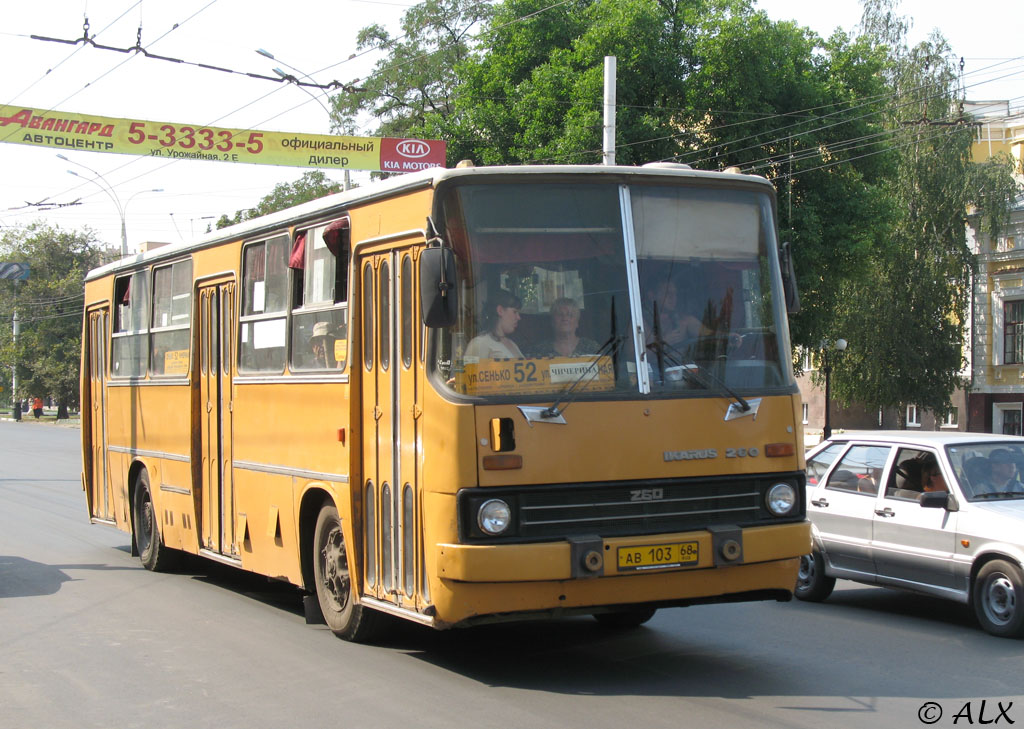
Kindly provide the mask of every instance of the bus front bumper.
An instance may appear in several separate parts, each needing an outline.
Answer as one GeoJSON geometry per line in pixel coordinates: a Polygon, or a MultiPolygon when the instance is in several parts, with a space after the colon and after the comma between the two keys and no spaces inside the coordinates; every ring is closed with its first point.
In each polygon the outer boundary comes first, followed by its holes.
{"type": "Polygon", "coordinates": [[[577,578],[631,576],[671,571],[685,571],[763,563],[800,557],[811,550],[810,523],[805,522],[728,530],[706,530],[575,542],[565,541],[523,544],[487,545],[437,544],[435,557],[439,576],[447,580],[475,583],[557,581],[577,578]],[[668,560],[662,563],[647,564],[647,556],[654,550],[669,550],[686,544],[686,560],[672,560],[673,555],[665,551],[668,560]],[[638,565],[630,565],[630,556],[639,553],[638,565]],[[597,552],[601,558],[596,558],[590,552],[597,552]]]}

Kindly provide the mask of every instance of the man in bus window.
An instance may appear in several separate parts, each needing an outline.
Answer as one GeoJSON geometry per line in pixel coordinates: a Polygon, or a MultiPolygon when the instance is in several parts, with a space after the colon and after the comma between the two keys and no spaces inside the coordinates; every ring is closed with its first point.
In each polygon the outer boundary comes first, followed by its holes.
{"type": "Polygon", "coordinates": [[[336,338],[330,331],[330,326],[328,322],[315,322],[310,341],[314,359],[314,367],[327,369],[336,367],[334,355],[334,345],[336,338]]]}

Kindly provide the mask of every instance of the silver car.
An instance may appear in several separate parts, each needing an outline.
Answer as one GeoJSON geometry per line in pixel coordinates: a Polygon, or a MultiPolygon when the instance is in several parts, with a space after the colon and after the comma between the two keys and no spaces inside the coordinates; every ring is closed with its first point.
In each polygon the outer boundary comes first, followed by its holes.
{"type": "Polygon", "coordinates": [[[802,600],[821,601],[830,596],[837,578],[915,591],[970,604],[982,628],[994,635],[1008,637],[1024,636],[1024,485],[1021,474],[1024,463],[1024,438],[989,434],[895,431],[837,433],[807,454],[807,514],[812,523],[813,552],[802,559],[795,595],[802,600]]]}

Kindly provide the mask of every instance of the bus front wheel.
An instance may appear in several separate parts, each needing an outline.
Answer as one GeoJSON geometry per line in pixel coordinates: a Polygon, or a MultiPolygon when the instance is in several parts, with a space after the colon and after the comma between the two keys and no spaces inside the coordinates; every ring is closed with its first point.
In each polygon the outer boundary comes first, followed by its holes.
{"type": "Polygon", "coordinates": [[[133,498],[134,536],[136,547],[142,563],[146,569],[159,572],[168,570],[172,565],[173,557],[170,551],[162,542],[157,523],[157,516],[153,504],[151,490],[147,471],[143,469],[137,474],[133,498]]]}
{"type": "Polygon", "coordinates": [[[355,592],[349,564],[349,555],[337,509],[332,503],[326,502],[319,512],[314,534],[314,573],[318,602],[327,626],[340,638],[355,642],[363,642],[375,636],[379,629],[382,615],[355,602],[355,592]]]}

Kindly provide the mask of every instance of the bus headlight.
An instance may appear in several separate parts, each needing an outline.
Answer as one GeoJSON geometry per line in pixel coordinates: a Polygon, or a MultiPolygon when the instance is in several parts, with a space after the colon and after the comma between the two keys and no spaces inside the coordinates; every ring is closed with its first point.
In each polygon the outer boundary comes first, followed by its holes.
{"type": "Polygon", "coordinates": [[[480,506],[477,516],[477,523],[482,532],[489,535],[499,535],[508,529],[511,519],[511,510],[508,504],[500,499],[491,499],[486,501],[480,506]]]}
{"type": "Polygon", "coordinates": [[[795,488],[789,483],[781,482],[775,484],[768,489],[766,496],[766,504],[770,512],[777,516],[784,516],[794,511],[797,501],[797,493],[795,488]]]}

